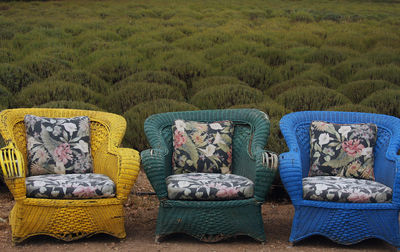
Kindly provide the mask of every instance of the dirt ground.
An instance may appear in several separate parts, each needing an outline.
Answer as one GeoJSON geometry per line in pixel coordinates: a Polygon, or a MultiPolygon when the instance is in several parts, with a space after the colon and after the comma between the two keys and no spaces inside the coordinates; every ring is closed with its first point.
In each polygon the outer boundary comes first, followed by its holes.
{"type": "Polygon", "coordinates": [[[63,242],[47,236],[35,236],[18,245],[13,245],[11,241],[11,230],[8,224],[8,217],[13,205],[12,197],[4,185],[0,185],[0,251],[29,251],[33,252],[54,251],[167,251],[186,251],[190,252],[201,251],[314,251],[395,251],[394,247],[378,239],[371,239],[352,246],[344,246],[336,244],[323,237],[317,236],[311,237],[293,245],[288,242],[294,211],[293,205],[286,203],[280,203],[268,202],[263,205],[263,217],[265,230],[267,237],[267,242],[262,244],[248,237],[238,237],[216,243],[206,243],[198,241],[192,237],[181,234],[171,235],[162,242],[158,244],[154,242],[154,236],[158,207],[158,202],[156,196],[150,195],[138,196],[139,193],[153,191],[143,172],[141,173],[129,199],[125,206],[126,212],[125,226],[127,235],[125,239],[120,240],[107,235],[98,235],[72,242],[63,242]]]}

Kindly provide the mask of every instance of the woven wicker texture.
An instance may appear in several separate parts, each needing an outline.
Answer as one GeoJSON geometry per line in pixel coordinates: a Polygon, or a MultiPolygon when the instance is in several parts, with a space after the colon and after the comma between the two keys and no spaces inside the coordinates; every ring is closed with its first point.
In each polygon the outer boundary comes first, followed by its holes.
{"type": "Polygon", "coordinates": [[[265,236],[261,214],[261,206],[264,201],[275,175],[275,170],[268,167],[267,163],[263,161],[264,148],[269,134],[269,119],[263,112],[253,109],[233,109],[231,110],[214,110],[165,113],[151,116],[145,120],[145,132],[152,148],[141,153],[143,167],[160,200],[160,205],[156,231],[156,237],[160,238],[171,233],[185,233],[204,241],[213,242],[238,235],[248,235],[259,241],[265,241],[265,236]],[[247,200],[211,201],[183,201],[167,199],[167,187],[164,179],[172,173],[172,168],[171,164],[173,148],[171,127],[177,119],[207,122],[229,120],[233,122],[235,126],[233,140],[233,173],[251,179],[255,184],[255,197],[247,200]]]}
{"type": "Polygon", "coordinates": [[[23,122],[25,114],[57,118],[66,118],[85,115],[89,117],[91,122],[91,144],[94,168],[94,173],[104,174],[110,177],[116,185],[117,194],[115,198],[82,200],[71,200],[26,198],[25,179],[27,167],[23,167],[24,178],[6,179],[5,181],[13,195],[16,202],[10,216],[10,222],[12,230],[12,242],[20,242],[31,236],[38,235],[49,235],[67,241],[73,240],[99,233],[106,233],[122,239],[126,236],[124,225],[123,203],[125,202],[136,179],[140,168],[140,156],[136,150],[118,147],[125,133],[126,122],[123,117],[113,114],[104,112],[68,109],[11,109],[0,112],[0,131],[6,143],[10,142],[15,145],[15,151],[20,151],[26,161],[26,151],[25,128],[23,122]]]}
{"type": "Polygon", "coordinates": [[[281,179],[291,198],[292,202],[295,207],[295,212],[290,239],[291,242],[296,242],[309,236],[318,234],[325,236],[334,241],[341,244],[353,244],[369,238],[379,238],[397,247],[400,246],[399,222],[398,218],[400,206],[400,180],[399,176],[400,158],[397,153],[400,148],[400,119],[391,116],[375,114],[351,112],[303,111],[285,115],[280,122],[280,127],[289,148],[289,152],[280,154],[279,166],[281,179]],[[303,200],[302,195],[302,178],[307,176],[309,169],[310,138],[309,134],[310,124],[314,120],[319,120],[337,123],[375,123],[378,127],[378,133],[376,145],[374,149],[375,160],[374,165],[374,172],[376,181],[385,184],[393,189],[393,198],[391,203],[343,203],[303,200]]]}

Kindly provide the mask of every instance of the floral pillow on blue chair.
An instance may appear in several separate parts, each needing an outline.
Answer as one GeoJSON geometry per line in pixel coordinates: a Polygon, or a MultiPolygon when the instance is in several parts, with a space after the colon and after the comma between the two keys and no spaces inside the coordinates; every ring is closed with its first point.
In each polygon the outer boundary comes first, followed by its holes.
{"type": "Polygon", "coordinates": [[[89,118],[85,116],[70,118],[48,118],[31,115],[26,115],[24,119],[27,137],[28,173],[29,176],[49,174],[61,174],[84,173],[89,173],[93,171],[90,143],[90,125],[89,118]]]}
{"type": "Polygon", "coordinates": [[[198,122],[192,121],[176,120],[174,125],[172,126],[174,151],[173,154],[173,173],[177,174],[194,172],[201,173],[218,173],[227,174],[231,173],[232,153],[232,139],[234,128],[232,121],[223,121],[208,123],[198,122]]]}
{"type": "Polygon", "coordinates": [[[370,180],[374,180],[374,175],[373,171],[374,159],[373,149],[375,145],[377,136],[377,126],[371,123],[353,124],[338,124],[319,121],[312,121],[310,131],[310,143],[311,147],[310,154],[310,161],[311,165],[309,173],[309,176],[335,176],[364,179],[370,180]]]}

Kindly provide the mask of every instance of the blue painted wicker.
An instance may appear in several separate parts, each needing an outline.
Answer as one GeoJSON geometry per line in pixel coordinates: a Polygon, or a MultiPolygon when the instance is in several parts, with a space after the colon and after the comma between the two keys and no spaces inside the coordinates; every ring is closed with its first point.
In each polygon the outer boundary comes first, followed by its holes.
{"type": "Polygon", "coordinates": [[[238,235],[248,235],[259,241],[266,241],[261,213],[261,206],[264,201],[275,174],[275,170],[269,168],[265,158],[265,147],[269,133],[269,120],[265,113],[254,109],[232,109],[230,110],[217,110],[174,112],[153,115],[146,119],[144,129],[152,149],[146,150],[141,153],[143,167],[160,201],[156,232],[156,240],[173,233],[185,233],[204,241],[212,242],[238,235]],[[233,146],[233,173],[251,179],[255,184],[255,194],[253,198],[242,200],[209,201],[168,200],[167,195],[167,189],[165,178],[173,173],[171,164],[173,147],[172,142],[172,131],[171,127],[176,119],[209,122],[227,120],[233,121],[234,125],[233,146]]]}
{"type": "Polygon", "coordinates": [[[295,209],[295,214],[292,226],[290,241],[295,242],[312,235],[322,235],[340,244],[353,244],[369,238],[379,238],[397,247],[400,246],[399,224],[400,194],[400,179],[399,175],[400,157],[397,152],[400,148],[400,119],[395,117],[385,115],[353,112],[307,111],[286,114],[280,121],[280,127],[289,148],[289,152],[281,154],[279,168],[282,181],[289,194],[295,209]],[[372,122],[378,126],[377,141],[374,151],[375,158],[374,169],[376,181],[385,184],[393,189],[393,198],[391,203],[343,203],[303,200],[302,193],[302,178],[306,177],[309,170],[310,141],[309,128],[312,120],[319,120],[337,123],[361,123],[372,122]]]}

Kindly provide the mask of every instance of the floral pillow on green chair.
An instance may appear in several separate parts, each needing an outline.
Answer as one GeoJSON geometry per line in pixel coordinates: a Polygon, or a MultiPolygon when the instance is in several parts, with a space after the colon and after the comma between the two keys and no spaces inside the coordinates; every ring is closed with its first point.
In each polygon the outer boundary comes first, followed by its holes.
{"type": "Polygon", "coordinates": [[[174,125],[172,126],[174,151],[173,154],[173,173],[176,174],[196,172],[199,173],[218,173],[227,174],[231,173],[232,153],[232,138],[234,129],[232,121],[222,121],[209,123],[180,120],[176,120],[174,125]]]}
{"type": "Polygon", "coordinates": [[[92,160],[90,148],[90,125],[89,118],[85,116],[70,118],[48,118],[31,115],[26,115],[24,120],[27,138],[28,172],[29,176],[49,174],[61,174],[84,173],[89,173],[93,171],[92,164],[92,160]]]}
{"type": "Polygon", "coordinates": [[[310,131],[310,143],[311,147],[310,154],[310,166],[309,176],[335,176],[365,179],[370,180],[374,180],[374,175],[373,171],[374,159],[373,149],[375,145],[377,136],[377,126],[371,123],[353,124],[338,124],[319,121],[312,121],[310,131]]]}

